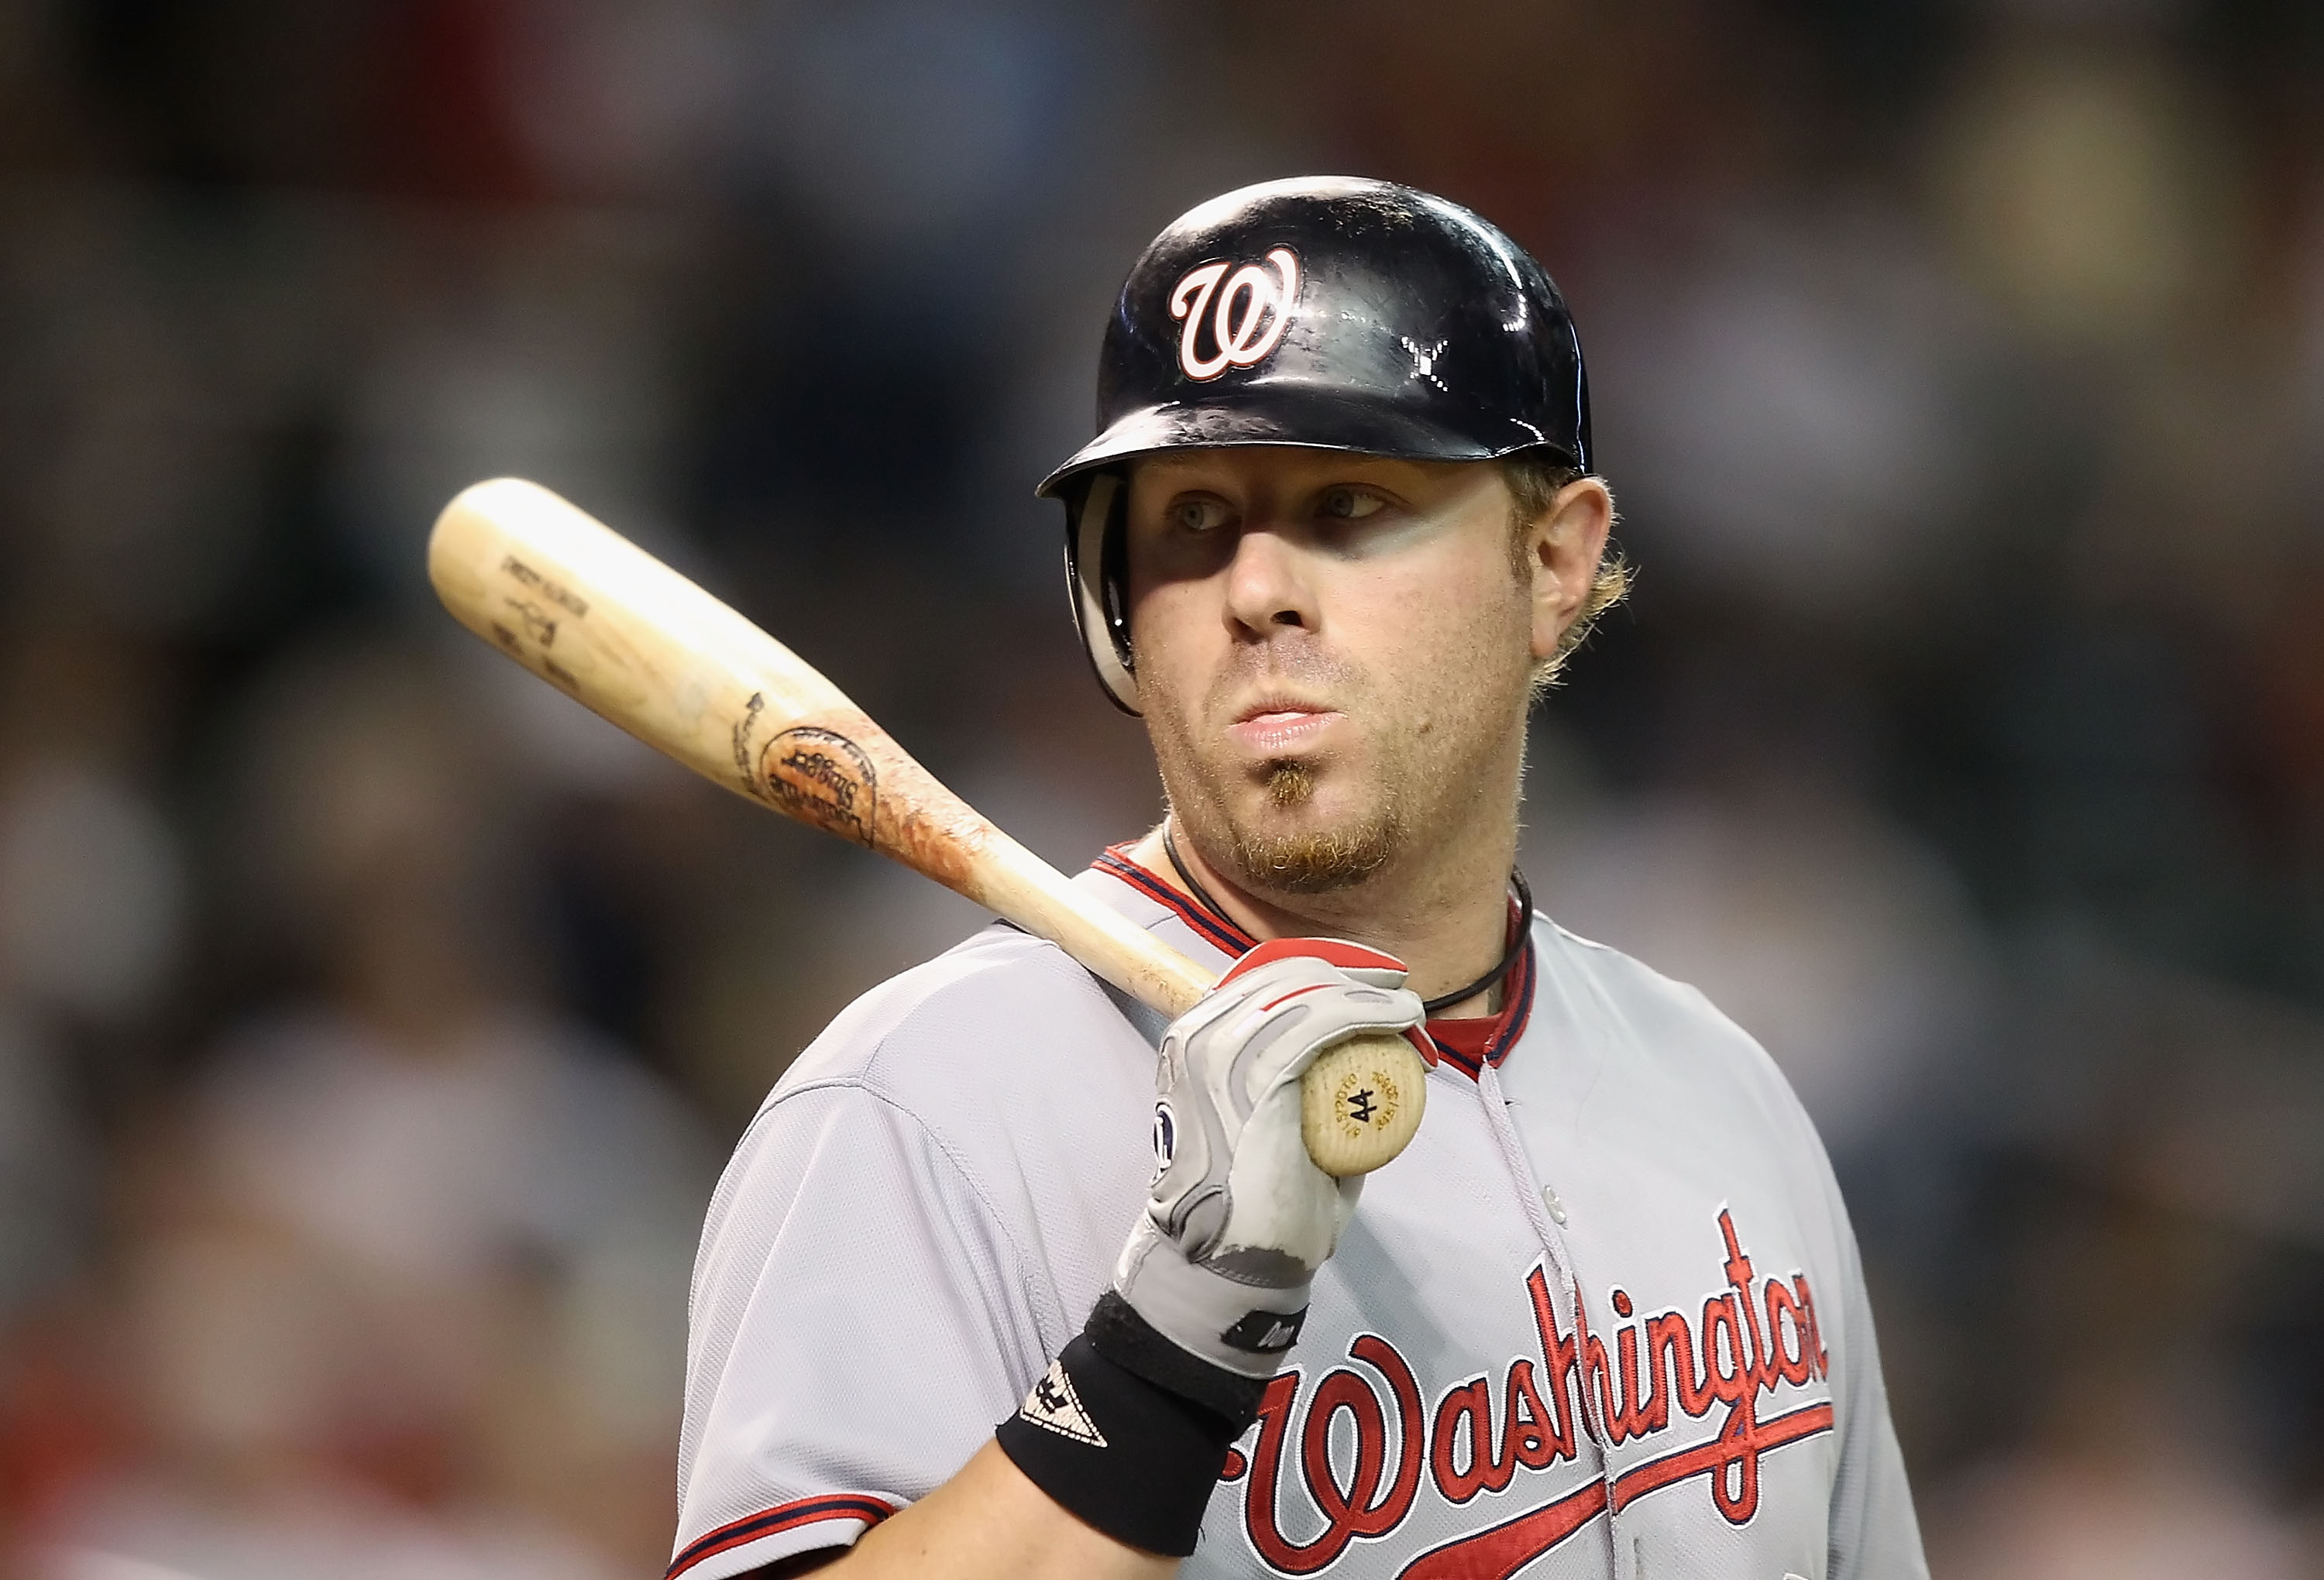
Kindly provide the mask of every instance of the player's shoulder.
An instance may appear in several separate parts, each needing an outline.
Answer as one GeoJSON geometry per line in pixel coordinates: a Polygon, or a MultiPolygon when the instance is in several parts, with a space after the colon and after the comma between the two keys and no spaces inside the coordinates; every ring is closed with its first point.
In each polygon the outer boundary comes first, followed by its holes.
{"type": "Polygon", "coordinates": [[[917,1061],[939,1043],[954,1057],[991,1057],[1013,1063],[1118,1012],[1089,973],[1049,942],[998,922],[954,947],[868,989],[838,1015],[793,1064],[776,1090],[831,1079],[858,1079],[877,1083],[908,1078],[917,1061]]]}
{"type": "Polygon", "coordinates": [[[1743,1034],[1697,988],[1665,974],[1617,947],[1586,937],[1537,911],[1532,937],[1545,977],[1570,989],[1577,988],[1615,1012],[1655,1022],[1695,1026],[1715,1035],[1727,1032],[1743,1034]]]}
{"type": "Polygon", "coordinates": [[[1787,1110],[1797,1107],[1788,1083],[1762,1045],[1694,986],[1667,975],[1615,947],[1589,939],[1537,913],[1533,934],[1545,1006],[1686,1082],[1729,1083],[1755,1089],[1787,1110]]]}
{"type": "Polygon", "coordinates": [[[918,1112],[945,1111],[998,1097],[1019,1098],[1119,1067],[1150,1083],[1152,1045],[1130,1016],[1141,1014],[1054,943],[997,922],[952,948],[872,988],[842,1011],[791,1065],[768,1098],[771,1105],[809,1089],[851,1085],[918,1112]]]}

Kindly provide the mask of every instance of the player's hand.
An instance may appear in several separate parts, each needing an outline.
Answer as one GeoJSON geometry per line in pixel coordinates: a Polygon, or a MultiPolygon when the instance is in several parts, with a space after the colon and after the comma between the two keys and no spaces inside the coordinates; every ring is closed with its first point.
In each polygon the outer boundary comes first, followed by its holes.
{"type": "Polygon", "coordinates": [[[995,1427],[998,1448],[1025,1477],[1092,1528],[1147,1553],[1190,1555],[1229,1445],[1255,1420],[1268,1384],[1303,1326],[1313,1274],[1331,1254],[1356,1202],[1360,1180],[1327,1177],[1311,1160],[1302,1135],[1301,1074],[1328,1045],[1359,1032],[1407,1033],[1428,1057],[1422,1002],[1405,988],[1402,962],[1360,946],[1324,940],[1281,940],[1255,948],[1165,1033],[1159,1063],[1154,1133],[1157,1162],[1149,1200],[1084,1328],[1051,1363],[1016,1412],[995,1427]]]}
{"type": "Polygon", "coordinates": [[[1333,940],[1291,939],[1267,942],[1242,957],[1210,994],[1167,1029],[1161,1047],[1154,1128],[1157,1170],[1148,1205],[1117,1264],[1115,1291],[1158,1332],[1202,1359],[1250,1377],[1271,1377],[1298,1334],[1314,1274],[1332,1254],[1361,1191],[1361,1177],[1335,1180],[1314,1166],[1302,1140],[1300,1076],[1321,1051],[1352,1033],[1371,1031],[1407,1033],[1433,1065],[1436,1054],[1419,1027],[1425,1018],[1420,998],[1403,987],[1406,972],[1401,960],[1362,946],[1333,940]]]}

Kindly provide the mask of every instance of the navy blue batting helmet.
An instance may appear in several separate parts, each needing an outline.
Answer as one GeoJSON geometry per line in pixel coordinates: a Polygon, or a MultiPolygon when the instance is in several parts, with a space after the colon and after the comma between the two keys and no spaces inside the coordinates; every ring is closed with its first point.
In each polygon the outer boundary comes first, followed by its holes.
{"type": "Polygon", "coordinates": [[[1137,456],[1185,446],[1272,445],[1313,446],[1416,460],[1481,461],[1532,451],[1585,473],[1591,466],[1587,381],[1572,318],[1555,286],[1537,263],[1502,232],[1465,207],[1405,186],[1354,178],[1298,178],[1243,188],[1196,207],[1160,233],[1131,268],[1106,330],[1100,363],[1097,436],[1044,480],[1038,491],[1067,506],[1067,574],[1079,630],[1097,676],[1116,704],[1136,712],[1135,657],[1129,641],[1123,560],[1121,464],[1137,456]]]}

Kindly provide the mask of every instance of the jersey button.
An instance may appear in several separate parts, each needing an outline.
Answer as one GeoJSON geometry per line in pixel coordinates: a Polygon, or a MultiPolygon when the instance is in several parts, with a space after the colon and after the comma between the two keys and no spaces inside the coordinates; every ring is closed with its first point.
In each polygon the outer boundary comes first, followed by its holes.
{"type": "Polygon", "coordinates": [[[1562,1227],[1567,1223],[1567,1211],[1554,1190],[1544,1187],[1542,1193],[1545,1205],[1554,1221],[1562,1227]]]}

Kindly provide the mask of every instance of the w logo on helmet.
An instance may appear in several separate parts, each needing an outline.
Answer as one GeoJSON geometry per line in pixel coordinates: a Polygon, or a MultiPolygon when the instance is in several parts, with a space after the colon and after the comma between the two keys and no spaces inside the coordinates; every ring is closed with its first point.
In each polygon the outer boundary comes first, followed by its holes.
{"type": "Polygon", "coordinates": [[[1301,267],[1290,248],[1278,246],[1268,252],[1263,264],[1247,263],[1229,273],[1231,264],[1223,261],[1208,262],[1189,271],[1173,289],[1168,302],[1173,318],[1185,321],[1179,344],[1179,363],[1187,378],[1200,381],[1216,378],[1231,367],[1250,368],[1268,355],[1281,341],[1298,291],[1301,267]],[[1201,350],[1207,325],[1210,345],[1208,355],[1201,350]]]}

